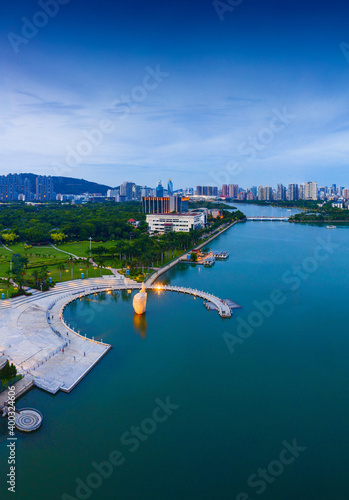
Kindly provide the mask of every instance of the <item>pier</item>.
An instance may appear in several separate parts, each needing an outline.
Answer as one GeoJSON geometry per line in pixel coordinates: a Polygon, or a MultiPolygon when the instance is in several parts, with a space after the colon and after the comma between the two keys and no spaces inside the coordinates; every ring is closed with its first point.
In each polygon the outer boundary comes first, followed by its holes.
{"type": "MultiPolygon", "coordinates": [[[[142,285],[120,275],[89,279],[69,281],[57,284],[53,289],[47,292],[34,291],[32,296],[22,296],[9,300],[0,300],[0,354],[16,366],[18,373],[25,377],[16,384],[16,396],[23,394],[33,386],[40,388],[55,395],[58,391],[70,392],[108,352],[113,346],[94,339],[88,339],[65,322],[64,309],[69,303],[87,295],[102,292],[110,292],[114,290],[138,290],[142,285]]],[[[147,285],[151,290],[185,294],[200,298],[214,305],[221,318],[229,318],[233,315],[228,303],[212,294],[196,289],[166,285],[147,285]]],[[[0,395],[0,411],[5,405],[8,398],[6,389],[0,395]]]]}
{"type": "Polygon", "coordinates": [[[206,240],[202,243],[196,246],[191,250],[186,251],[179,257],[175,259],[154,273],[146,280],[145,284],[148,289],[160,276],[179,263],[183,258],[183,256],[189,253],[193,250],[199,250],[204,247],[209,243],[235,225],[244,221],[234,221],[223,228],[219,228],[215,234],[211,236],[206,240]]]}
{"type": "Polygon", "coordinates": [[[220,316],[224,318],[231,317],[232,313],[230,308],[228,304],[223,300],[213,295],[206,292],[195,289],[166,285],[154,285],[149,288],[151,289],[182,293],[198,297],[202,299],[215,305],[218,312],[220,316]]]}

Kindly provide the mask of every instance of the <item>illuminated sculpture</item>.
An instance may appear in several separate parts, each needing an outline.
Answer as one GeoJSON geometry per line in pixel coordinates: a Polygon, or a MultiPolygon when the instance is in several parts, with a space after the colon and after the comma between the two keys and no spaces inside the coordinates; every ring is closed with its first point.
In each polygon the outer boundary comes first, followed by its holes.
{"type": "Polygon", "coordinates": [[[136,314],[141,315],[145,313],[146,309],[147,295],[144,283],[142,285],[141,291],[137,294],[135,296],[133,300],[133,306],[136,314]]]}

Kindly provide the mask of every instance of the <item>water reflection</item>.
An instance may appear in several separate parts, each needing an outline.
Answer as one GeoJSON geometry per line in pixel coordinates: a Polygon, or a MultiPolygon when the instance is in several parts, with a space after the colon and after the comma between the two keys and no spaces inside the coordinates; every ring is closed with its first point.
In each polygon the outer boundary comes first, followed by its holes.
{"type": "Polygon", "coordinates": [[[147,338],[146,337],[147,327],[146,315],[145,314],[141,315],[137,315],[136,312],[133,317],[133,321],[135,329],[140,335],[143,339],[147,338]]]}

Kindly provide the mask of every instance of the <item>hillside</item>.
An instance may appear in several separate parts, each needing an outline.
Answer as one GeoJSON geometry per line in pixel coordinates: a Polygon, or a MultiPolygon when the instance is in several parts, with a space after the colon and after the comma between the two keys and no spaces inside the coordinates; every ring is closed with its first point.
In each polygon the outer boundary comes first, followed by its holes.
{"type": "MultiPolygon", "coordinates": [[[[52,176],[54,183],[54,188],[56,193],[65,194],[72,194],[77,195],[82,194],[87,192],[92,193],[101,193],[102,195],[106,195],[108,189],[111,189],[111,187],[106,185],[100,184],[82,179],[78,179],[69,177],[52,176]]],[[[22,175],[30,180],[32,184],[32,191],[35,192],[36,179],[37,175],[32,173],[26,173],[22,175]]]]}

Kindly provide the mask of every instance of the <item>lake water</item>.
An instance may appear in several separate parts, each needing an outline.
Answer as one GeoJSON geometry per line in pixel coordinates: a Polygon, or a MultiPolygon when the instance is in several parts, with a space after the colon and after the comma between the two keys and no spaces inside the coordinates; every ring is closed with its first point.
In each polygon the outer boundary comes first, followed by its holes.
{"type": "MultiPolygon", "coordinates": [[[[231,319],[222,320],[216,312],[206,310],[201,300],[171,293],[149,292],[146,317],[138,323],[133,315],[131,294],[96,295],[71,304],[66,313],[67,320],[89,336],[111,343],[114,347],[71,394],[48,395],[36,388],[19,400],[19,407],[33,406],[44,414],[43,427],[33,435],[18,435],[17,449],[18,465],[16,498],[22,500],[48,500],[82,498],[136,500],[165,499],[244,500],[260,498],[268,500],[348,500],[348,460],[347,449],[349,365],[348,361],[349,343],[347,310],[349,267],[349,232],[347,226],[330,231],[324,227],[273,222],[245,222],[237,225],[209,244],[210,249],[230,251],[230,258],[209,268],[184,264],[177,266],[161,278],[161,282],[196,287],[233,300],[242,306],[231,319]],[[114,466],[103,465],[105,478],[95,474],[99,463],[109,460],[113,451],[114,466]],[[76,492],[79,480],[88,485],[76,492]]],[[[291,214],[285,210],[238,204],[238,208],[250,215],[291,214]]],[[[6,497],[3,473],[8,452],[3,441],[0,445],[1,478],[0,483],[1,499],[6,497]]],[[[0,434],[5,434],[5,420],[0,418],[0,434]]]]}

